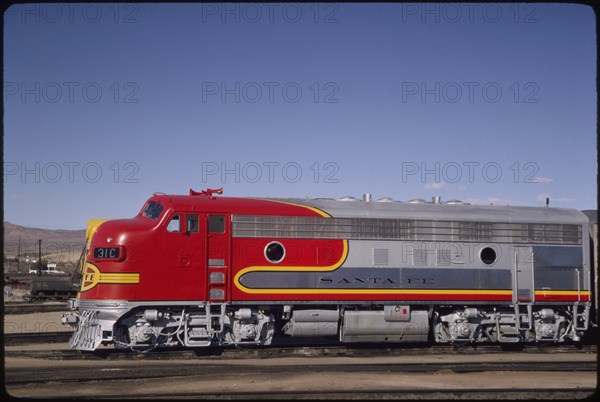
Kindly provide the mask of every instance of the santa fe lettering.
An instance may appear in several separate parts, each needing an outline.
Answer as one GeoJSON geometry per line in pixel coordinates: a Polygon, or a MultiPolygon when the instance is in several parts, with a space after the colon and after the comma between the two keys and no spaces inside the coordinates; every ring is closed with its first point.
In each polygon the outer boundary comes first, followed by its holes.
{"type": "Polygon", "coordinates": [[[320,280],[321,283],[326,283],[333,284],[333,283],[340,284],[374,284],[381,285],[390,284],[394,284],[394,281],[389,278],[373,277],[359,277],[349,278],[343,277],[337,281],[330,277],[321,277],[320,280]]]}
{"type": "Polygon", "coordinates": [[[407,278],[408,285],[409,284],[415,284],[432,285],[435,283],[434,278],[407,278]]]}

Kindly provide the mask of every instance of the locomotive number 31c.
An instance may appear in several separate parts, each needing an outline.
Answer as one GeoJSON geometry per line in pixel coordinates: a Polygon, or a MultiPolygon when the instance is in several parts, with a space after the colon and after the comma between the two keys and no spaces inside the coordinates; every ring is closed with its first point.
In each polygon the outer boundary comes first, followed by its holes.
{"type": "Polygon", "coordinates": [[[99,259],[118,259],[119,257],[119,248],[115,247],[104,247],[102,248],[95,248],[94,251],[94,258],[99,259]]]}

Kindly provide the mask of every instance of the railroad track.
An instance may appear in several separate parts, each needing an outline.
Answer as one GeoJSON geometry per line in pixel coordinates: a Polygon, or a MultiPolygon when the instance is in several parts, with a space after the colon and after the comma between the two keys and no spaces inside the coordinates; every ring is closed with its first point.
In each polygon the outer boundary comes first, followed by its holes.
{"type": "MultiPolygon", "coordinates": [[[[494,400],[503,399],[508,400],[527,399],[550,400],[554,399],[563,400],[583,399],[589,397],[595,392],[597,388],[559,388],[551,390],[544,388],[499,388],[488,390],[477,388],[414,389],[388,390],[377,389],[365,391],[347,390],[318,391],[306,390],[301,392],[295,391],[271,391],[267,392],[237,391],[190,393],[179,392],[155,394],[135,393],[135,399],[150,399],[155,400],[159,397],[163,399],[190,398],[212,400],[276,400],[280,401],[291,400],[386,400],[394,399],[407,400],[429,400],[433,399],[446,400],[456,399],[461,400],[467,399],[478,400],[494,400]]],[[[98,398],[105,399],[123,399],[123,394],[104,394],[100,396],[85,396],[90,399],[98,398]]]]}
{"type": "Polygon", "coordinates": [[[596,389],[589,386],[567,387],[563,386],[527,387],[502,386],[495,381],[486,381],[483,388],[458,378],[488,372],[491,379],[495,376],[503,377],[506,385],[506,377],[533,376],[539,379],[552,375],[562,378],[567,375],[574,376],[588,376],[596,371],[596,363],[592,361],[562,361],[558,364],[548,364],[548,361],[494,362],[395,363],[373,363],[370,359],[363,363],[322,363],[318,359],[317,364],[218,364],[214,363],[141,365],[136,364],[82,367],[13,368],[5,372],[5,385],[8,390],[24,389],[34,393],[36,389],[56,398],[78,396],[106,399],[121,399],[125,397],[140,399],[166,398],[280,400],[299,399],[447,399],[463,398],[492,399],[566,399],[590,397],[596,389]],[[285,388],[293,379],[315,374],[320,377],[335,379],[350,379],[377,378],[376,383],[362,382],[360,390],[353,386],[347,388],[334,385],[316,386],[308,382],[299,389],[292,386],[285,388]],[[399,385],[395,382],[402,378],[425,378],[432,378],[427,386],[412,384],[399,385]],[[170,386],[164,391],[150,391],[154,385],[162,383],[170,386]],[[260,384],[267,379],[276,379],[257,388],[252,384],[260,384]],[[378,384],[382,377],[386,378],[385,385],[378,384]],[[462,381],[458,385],[452,381],[462,381]]]}
{"type": "Polygon", "coordinates": [[[101,349],[91,354],[72,350],[5,350],[5,358],[41,358],[46,362],[6,368],[5,383],[8,390],[32,396],[50,395],[54,398],[79,397],[109,399],[134,398],[138,399],[177,398],[246,400],[361,399],[532,399],[561,399],[586,398],[594,393],[595,388],[587,386],[590,376],[596,378],[597,364],[595,357],[581,354],[596,354],[596,345],[529,345],[518,348],[499,345],[467,345],[459,348],[446,345],[380,345],[370,344],[348,345],[301,345],[297,339],[288,339],[289,345],[248,348],[205,348],[142,353],[123,352],[112,349],[101,349]],[[298,389],[297,378],[325,378],[317,385],[308,380],[298,389]],[[576,387],[567,388],[574,377],[587,379],[576,387]],[[481,386],[471,381],[481,381],[480,373],[487,373],[481,386]],[[498,357],[480,357],[476,355],[496,353],[498,357]],[[535,378],[533,383],[516,379],[528,377],[535,378]],[[80,360],[95,360],[94,364],[81,364],[80,360]],[[342,379],[352,386],[346,387],[337,384],[342,379]],[[364,357],[364,359],[340,359],[336,357],[364,357]],[[154,391],[162,384],[166,388],[154,391]],[[297,359],[301,357],[315,357],[310,359],[297,359]],[[514,385],[514,381],[520,381],[520,386],[514,385]],[[64,360],[59,365],[54,360],[64,360]]]}
{"type": "Polygon", "coordinates": [[[60,331],[56,332],[33,332],[11,333],[4,333],[4,346],[31,344],[40,343],[57,343],[68,342],[72,334],[70,331],[60,331]]]}
{"type": "Polygon", "coordinates": [[[4,315],[21,314],[27,314],[47,312],[51,312],[68,311],[68,306],[66,302],[37,303],[17,302],[11,302],[7,303],[4,303],[4,315]]]}
{"type": "MultiPolygon", "coordinates": [[[[296,375],[300,373],[331,372],[344,374],[361,373],[425,373],[450,372],[454,373],[493,372],[595,372],[598,364],[594,361],[562,361],[558,364],[549,365],[547,361],[537,361],[499,362],[467,362],[417,363],[413,362],[405,363],[384,363],[324,364],[262,365],[253,365],[253,374],[266,376],[281,375],[296,375]]],[[[221,364],[207,363],[202,365],[200,371],[198,365],[168,365],[152,366],[118,367],[113,367],[109,370],[104,369],[96,370],[84,370],[80,367],[62,368],[58,369],[54,367],[43,371],[38,368],[14,368],[6,372],[5,377],[6,384],[31,384],[55,381],[65,382],[76,381],[80,383],[88,381],[96,381],[105,379],[130,381],[134,380],[173,377],[193,377],[199,380],[206,380],[215,376],[232,377],[248,369],[248,364],[221,364]]]]}

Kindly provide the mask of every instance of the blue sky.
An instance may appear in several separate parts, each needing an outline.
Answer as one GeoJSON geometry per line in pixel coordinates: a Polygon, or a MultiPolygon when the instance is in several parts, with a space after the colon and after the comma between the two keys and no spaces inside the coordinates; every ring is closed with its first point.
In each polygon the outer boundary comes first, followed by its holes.
{"type": "Polygon", "coordinates": [[[418,4],[152,4],[82,4],[14,4],[4,15],[4,220],[26,226],[73,229],[84,228],[88,219],[133,217],[153,192],[185,194],[189,188],[224,187],[224,195],[267,197],[338,197],[371,193],[374,199],[388,196],[403,201],[440,195],[442,200],[459,199],[476,204],[541,206],[549,196],[551,206],[581,209],[595,209],[597,193],[595,17],[592,8],[571,4],[418,4]]]}

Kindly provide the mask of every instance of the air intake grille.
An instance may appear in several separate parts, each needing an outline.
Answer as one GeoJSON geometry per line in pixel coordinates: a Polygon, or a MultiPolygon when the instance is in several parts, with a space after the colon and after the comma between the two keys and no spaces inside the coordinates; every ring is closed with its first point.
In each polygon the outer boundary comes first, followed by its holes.
{"type": "Polygon", "coordinates": [[[384,248],[373,248],[372,251],[372,264],[376,266],[384,265],[388,265],[389,264],[388,255],[388,249],[384,248]]]}

